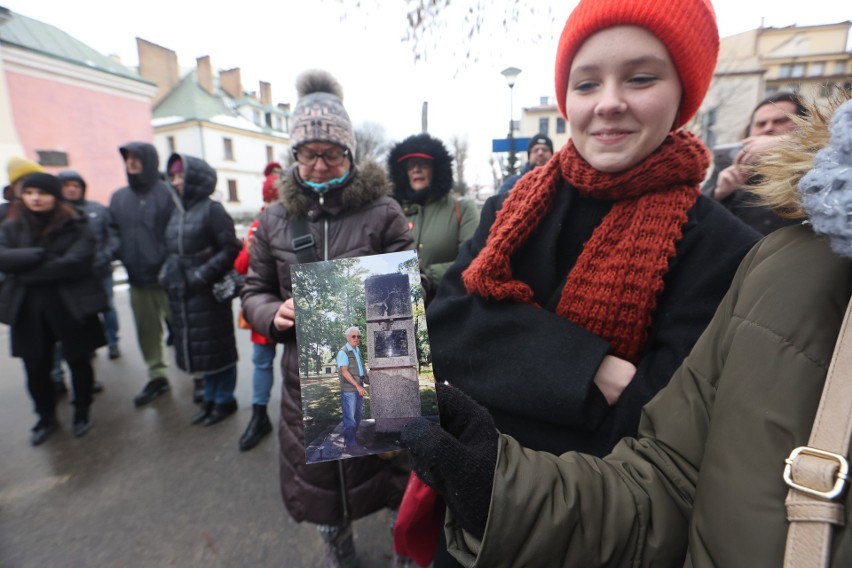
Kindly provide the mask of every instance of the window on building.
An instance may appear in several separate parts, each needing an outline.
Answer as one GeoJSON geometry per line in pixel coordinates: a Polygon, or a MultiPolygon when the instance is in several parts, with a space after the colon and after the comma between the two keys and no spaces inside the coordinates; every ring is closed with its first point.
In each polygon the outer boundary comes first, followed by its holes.
{"type": "Polygon", "coordinates": [[[779,77],[782,78],[789,78],[791,75],[791,66],[786,64],[780,66],[779,71],[779,77]]]}
{"type": "Polygon", "coordinates": [[[228,138],[223,138],[224,148],[224,160],[234,160],[233,143],[232,139],[228,138]]]}
{"type": "Polygon", "coordinates": [[[170,153],[174,153],[176,150],[176,148],[174,136],[168,136],[167,139],[167,143],[168,149],[170,153]]]}
{"type": "Polygon", "coordinates": [[[806,64],[796,64],[791,66],[791,71],[790,76],[795,78],[796,77],[803,77],[805,74],[806,64]]]}
{"type": "Polygon", "coordinates": [[[253,123],[259,126],[261,125],[261,114],[259,110],[253,110],[253,123]]]}
{"type": "Polygon", "coordinates": [[[273,128],[278,131],[282,131],[283,130],[283,126],[281,116],[277,115],[275,115],[273,119],[273,124],[274,124],[273,128]]]}
{"type": "Polygon", "coordinates": [[[779,92],[779,88],[776,86],[767,86],[765,90],[765,97],[769,97],[773,95],[778,92],[779,92]]]}
{"type": "Polygon", "coordinates": [[[228,202],[239,202],[237,183],[237,180],[227,179],[228,193],[228,202]]]}
{"type": "Polygon", "coordinates": [[[556,117],[556,133],[559,134],[564,134],[566,130],[566,124],[564,118],[560,117],[556,117]]]}
{"type": "Polygon", "coordinates": [[[808,70],[808,76],[822,76],[825,71],[825,64],[822,62],[814,62],[809,65],[808,70]]]}
{"type": "Polygon", "coordinates": [[[274,153],[273,146],[267,144],[266,149],[266,159],[267,163],[272,162],[274,159],[274,153]]]}
{"type": "Polygon", "coordinates": [[[37,158],[37,162],[43,166],[56,166],[65,167],[69,165],[67,152],[55,150],[36,150],[37,158]]]}
{"type": "Polygon", "coordinates": [[[272,128],[272,113],[270,112],[266,112],[265,115],[265,125],[270,128],[272,128]]]}
{"type": "Polygon", "coordinates": [[[845,75],[846,71],[846,63],[843,61],[836,61],[835,64],[835,73],[833,74],[840,75],[845,75]]]}
{"type": "Polygon", "coordinates": [[[549,117],[540,117],[539,120],[539,128],[538,132],[542,134],[547,135],[549,130],[549,117]]]}

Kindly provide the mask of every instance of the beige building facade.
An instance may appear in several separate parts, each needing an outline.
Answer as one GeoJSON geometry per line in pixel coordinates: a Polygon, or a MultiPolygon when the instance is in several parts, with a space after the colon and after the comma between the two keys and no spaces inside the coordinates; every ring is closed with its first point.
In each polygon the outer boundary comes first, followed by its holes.
{"type": "MultiPolygon", "coordinates": [[[[567,122],[561,115],[554,97],[541,97],[538,105],[523,108],[517,135],[520,138],[528,138],[540,133],[550,137],[554,144],[554,150],[558,150],[566,143],[570,136],[570,129],[567,122]]],[[[521,149],[525,152],[526,148],[521,149]]]]}
{"type": "Polygon", "coordinates": [[[815,26],[792,26],[780,28],[759,28],[721,39],[719,62],[710,89],[698,115],[687,127],[701,135],[710,146],[735,142],[744,136],[754,106],[767,97],[782,91],[791,91],[800,94],[804,100],[823,104],[839,90],[852,88],[852,53],[849,49],[851,21],[815,26]]]}

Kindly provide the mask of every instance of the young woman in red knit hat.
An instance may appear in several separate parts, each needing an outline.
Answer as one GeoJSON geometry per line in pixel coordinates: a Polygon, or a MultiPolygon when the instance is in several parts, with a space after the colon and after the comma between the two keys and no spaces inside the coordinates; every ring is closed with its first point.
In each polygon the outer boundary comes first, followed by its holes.
{"type": "MultiPolygon", "coordinates": [[[[556,97],[571,129],[571,140],[546,164],[523,177],[508,196],[493,197],[485,204],[477,233],[461,250],[427,313],[436,378],[450,383],[487,408],[500,432],[510,435],[528,448],[559,454],[571,450],[605,456],[622,437],[636,434],[641,408],[666,384],[710,320],[744,255],[758,239],[758,235],[698,192],[709,163],[709,151],[696,136],[680,128],[696,114],[712,78],[720,45],[714,11],[708,0],[581,0],[567,21],[556,52],[556,97]]],[[[439,545],[435,566],[454,565],[439,545]]],[[[484,518],[467,524],[481,538],[484,518]]]]}

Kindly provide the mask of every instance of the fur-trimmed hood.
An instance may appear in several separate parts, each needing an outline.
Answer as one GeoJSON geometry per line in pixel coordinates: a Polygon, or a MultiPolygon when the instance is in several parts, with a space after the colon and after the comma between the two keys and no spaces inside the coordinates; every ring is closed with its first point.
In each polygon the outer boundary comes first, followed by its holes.
{"type": "Polygon", "coordinates": [[[426,133],[421,133],[407,138],[393,147],[389,153],[387,165],[393,185],[393,195],[399,202],[410,202],[413,192],[410,185],[405,163],[400,163],[401,158],[410,154],[424,154],[432,157],[433,172],[431,186],[425,190],[428,196],[426,201],[433,201],[447,195],[453,187],[452,157],[442,142],[426,133]]]}
{"type": "MultiPolygon", "coordinates": [[[[389,195],[389,186],[385,171],[375,162],[367,161],[361,163],[354,169],[349,182],[342,187],[334,189],[325,194],[321,207],[333,216],[341,212],[355,209],[374,200],[379,197],[389,195]]],[[[300,185],[296,179],[295,166],[289,170],[282,173],[276,183],[279,195],[279,200],[289,212],[295,215],[304,216],[319,203],[319,195],[310,189],[300,185]]]]}

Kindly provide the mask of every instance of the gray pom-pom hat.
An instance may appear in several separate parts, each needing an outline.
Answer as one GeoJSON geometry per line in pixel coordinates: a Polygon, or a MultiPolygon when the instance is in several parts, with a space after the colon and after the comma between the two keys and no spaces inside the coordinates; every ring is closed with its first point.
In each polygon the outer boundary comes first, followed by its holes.
{"type": "Polygon", "coordinates": [[[802,177],[799,183],[803,207],[809,218],[815,232],[829,237],[833,251],[846,257],[852,258],[852,99],[837,108],[830,122],[830,141],[828,145],[817,152],[812,169],[802,177]]]}
{"type": "Polygon", "coordinates": [[[350,156],[354,159],[356,144],[353,126],[348,114],[343,105],[343,93],[341,85],[331,74],[322,70],[314,69],[303,72],[298,78],[296,84],[299,99],[291,116],[291,147],[295,149],[307,142],[325,142],[337,144],[349,150],[350,156]]]}

